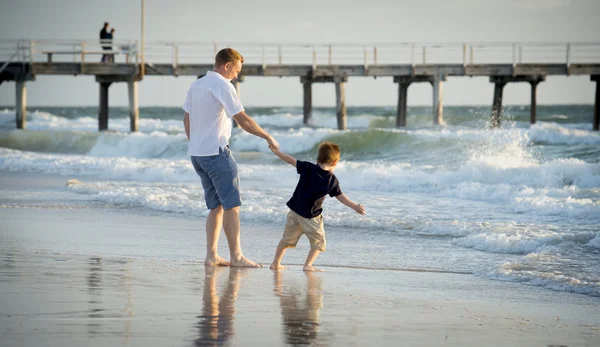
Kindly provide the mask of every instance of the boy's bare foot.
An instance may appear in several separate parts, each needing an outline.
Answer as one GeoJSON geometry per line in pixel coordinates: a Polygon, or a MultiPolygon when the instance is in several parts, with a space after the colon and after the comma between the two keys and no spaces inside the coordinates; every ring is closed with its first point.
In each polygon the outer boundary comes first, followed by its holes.
{"type": "Polygon", "coordinates": [[[283,270],[288,269],[280,264],[274,264],[274,263],[270,265],[270,269],[275,271],[279,270],[283,270]]]}
{"type": "Polygon", "coordinates": [[[205,260],[205,266],[230,266],[230,263],[224,259],[219,256],[214,257],[216,258],[211,258],[207,257],[205,260]]]}
{"type": "Polygon", "coordinates": [[[230,266],[235,267],[243,267],[262,268],[262,264],[256,263],[244,257],[239,258],[241,259],[231,261],[230,266]]]}
{"type": "Polygon", "coordinates": [[[308,271],[321,272],[325,272],[325,270],[322,270],[312,266],[304,266],[303,269],[303,271],[308,271]]]}

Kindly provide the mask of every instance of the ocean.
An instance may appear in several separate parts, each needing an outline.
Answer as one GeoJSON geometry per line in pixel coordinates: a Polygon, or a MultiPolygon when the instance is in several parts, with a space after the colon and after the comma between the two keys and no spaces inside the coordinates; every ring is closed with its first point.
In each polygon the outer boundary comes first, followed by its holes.
{"type": "MultiPolygon", "coordinates": [[[[408,107],[407,129],[395,129],[395,107],[348,107],[348,131],[337,131],[334,108],[314,108],[310,126],[303,126],[301,107],[247,108],[248,113],[277,139],[282,150],[302,160],[315,161],[318,144],[325,139],[340,144],[343,157],[335,172],[347,197],[366,206],[367,216],[360,216],[333,199],[325,199],[324,214],[329,250],[315,264],[381,269],[386,268],[469,273],[491,281],[509,281],[587,296],[600,296],[600,134],[591,131],[593,107],[588,105],[538,106],[538,124],[529,126],[529,107],[505,106],[501,129],[489,129],[490,107],[471,106],[445,106],[443,126],[433,126],[431,107],[408,107]]],[[[203,217],[207,215],[200,182],[186,156],[187,144],[181,120],[182,110],[176,107],[141,107],[138,133],[128,133],[127,107],[110,109],[109,132],[97,133],[97,107],[29,107],[27,131],[14,130],[14,109],[0,107],[0,175],[19,173],[64,177],[64,185],[54,189],[32,187],[0,191],[0,207],[81,208],[105,206],[133,213],[198,220],[198,238],[204,239],[203,217]]],[[[276,158],[261,139],[234,128],[231,147],[240,169],[243,205],[241,214],[242,239],[256,237],[244,233],[244,225],[257,225],[276,230],[260,243],[268,246],[244,250],[249,257],[269,262],[284,225],[288,200],[298,179],[294,169],[276,158]]],[[[203,259],[205,250],[157,246],[152,249],[128,247],[126,256],[186,260],[203,259]]],[[[169,233],[169,237],[184,245],[189,235],[169,233]]],[[[292,258],[302,261],[305,253],[292,258]]],[[[119,255],[126,253],[117,249],[113,253],[119,255]]]]}

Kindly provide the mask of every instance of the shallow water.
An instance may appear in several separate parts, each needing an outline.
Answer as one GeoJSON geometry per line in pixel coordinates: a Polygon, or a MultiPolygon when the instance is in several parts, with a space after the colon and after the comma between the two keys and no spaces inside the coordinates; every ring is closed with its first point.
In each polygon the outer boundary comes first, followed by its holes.
{"type": "MultiPolygon", "coordinates": [[[[303,160],[312,160],[319,142],[326,139],[340,144],[343,158],[336,170],[343,191],[352,199],[367,206],[368,215],[361,217],[334,200],[325,200],[325,224],[331,249],[318,260],[331,265],[379,268],[412,268],[469,272],[484,278],[519,282],[556,290],[600,297],[600,135],[591,130],[591,106],[538,106],[538,124],[529,127],[527,107],[509,107],[505,110],[503,128],[488,130],[489,109],[485,107],[447,107],[444,112],[445,126],[432,127],[430,108],[409,108],[408,129],[392,129],[394,109],[385,107],[349,108],[348,131],[336,131],[334,109],[316,108],[311,126],[303,126],[300,108],[270,108],[248,109],[249,113],[275,136],[284,150],[303,160]]],[[[125,109],[111,109],[110,132],[97,133],[96,108],[35,108],[30,112],[27,131],[13,131],[14,110],[0,112],[0,171],[7,173],[33,172],[42,175],[52,174],[64,178],[59,187],[33,188],[3,187],[1,203],[6,206],[50,205],[67,207],[106,206],[146,213],[159,213],[182,219],[199,218],[206,215],[201,186],[185,154],[187,143],[181,124],[181,111],[177,108],[141,108],[140,133],[129,135],[125,109]]],[[[297,178],[295,172],[272,155],[264,141],[235,129],[231,145],[240,168],[243,201],[242,222],[281,227],[287,210],[285,203],[293,191],[297,178]]],[[[198,254],[163,252],[164,258],[191,259],[198,254]]],[[[258,243],[252,250],[264,261],[268,262],[272,249],[262,250],[258,243]]],[[[264,235],[263,243],[276,244],[280,234],[264,235]]],[[[187,235],[176,235],[177,242],[185,242],[187,235]]],[[[302,255],[291,260],[300,263],[302,255]]]]}

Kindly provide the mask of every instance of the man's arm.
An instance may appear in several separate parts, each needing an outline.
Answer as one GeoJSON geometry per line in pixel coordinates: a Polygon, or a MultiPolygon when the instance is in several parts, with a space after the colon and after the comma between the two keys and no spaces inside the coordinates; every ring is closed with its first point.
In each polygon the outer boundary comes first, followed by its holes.
{"type": "Polygon", "coordinates": [[[240,127],[249,133],[262,138],[266,140],[270,148],[279,149],[279,145],[275,139],[268,133],[264,130],[249,116],[243,111],[242,111],[233,116],[234,120],[238,123],[240,127]]]}
{"type": "Polygon", "coordinates": [[[296,167],[297,160],[293,157],[277,149],[271,148],[272,152],[274,153],[281,159],[287,163],[295,167],[296,167]]]}
{"type": "Polygon", "coordinates": [[[344,194],[339,194],[341,195],[336,196],[336,199],[345,205],[349,207],[359,214],[363,215],[366,214],[366,210],[365,210],[363,205],[362,204],[358,204],[354,202],[347,198],[344,194]]]}
{"type": "Polygon", "coordinates": [[[185,112],[184,115],[183,121],[186,135],[189,141],[190,139],[190,128],[189,113],[185,112]]]}

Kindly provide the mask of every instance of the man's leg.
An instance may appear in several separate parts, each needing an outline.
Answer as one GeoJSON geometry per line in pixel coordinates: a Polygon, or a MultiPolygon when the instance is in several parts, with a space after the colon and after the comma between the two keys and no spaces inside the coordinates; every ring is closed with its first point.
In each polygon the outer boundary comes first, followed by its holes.
{"type": "Polygon", "coordinates": [[[218,243],[219,237],[223,222],[223,210],[221,206],[218,206],[210,211],[206,221],[206,231],[207,253],[205,261],[205,265],[212,266],[229,266],[230,264],[225,260],[218,255],[218,243]]]}
{"type": "Polygon", "coordinates": [[[240,240],[240,233],[239,206],[224,211],[223,224],[225,234],[227,238],[230,252],[230,265],[240,267],[262,267],[262,265],[249,260],[243,256],[240,240]]]}

